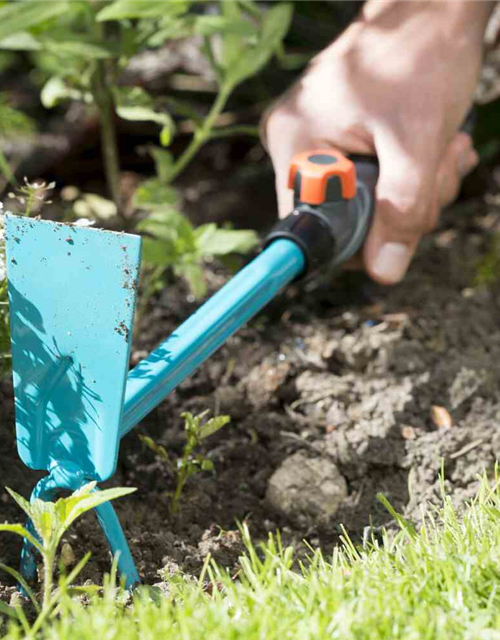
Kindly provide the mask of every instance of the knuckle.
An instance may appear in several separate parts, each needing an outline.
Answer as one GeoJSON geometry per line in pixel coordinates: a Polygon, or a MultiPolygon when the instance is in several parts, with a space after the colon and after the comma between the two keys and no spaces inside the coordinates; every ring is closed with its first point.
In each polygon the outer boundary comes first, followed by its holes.
{"type": "Polygon", "coordinates": [[[416,197],[395,194],[389,199],[381,201],[380,213],[386,226],[396,229],[405,236],[409,236],[421,235],[428,231],[429,221],[429,204],[426,198],[425,202],[416,197]]]}

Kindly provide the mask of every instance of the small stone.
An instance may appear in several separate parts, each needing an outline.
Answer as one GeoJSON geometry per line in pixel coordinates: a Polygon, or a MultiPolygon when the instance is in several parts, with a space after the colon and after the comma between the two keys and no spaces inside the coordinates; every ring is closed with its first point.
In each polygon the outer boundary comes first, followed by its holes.
{"type": "Polygon", "coordinates": [[[431,419],[434,425],[439,429],[444,429],[452,427],[453,423],[451,416],[447,409],[442,406],[434,405],[431,408],[431,419]]]}
{"type": "Polygon", "coordinates": [[[347,495],[347,483],[334,463],[329,458],[321,457],[312,458],[300,451],[285,459],[269,480],[266,498],[275,509],[293,519],[298,520],[304,518],[326,524],[336,512],[347,495]]]}
{"type": "Polygon", "coordinates": [[[285,382],[289,372],[290,366],[289,362],[273,362],[270,358],[266,358],[261,364],[253,368],[247,377],[244,381],[246,387],[248,399],[255,409],[261,409],[269,405],[277,404],[278,398],[278,390],[285,382]]]}
{"type": "Polygon", "coordinates": [[[412,426],[406,425],[401,428],[401,433],[403,438],[407,440],[415,440],[416,438],[416,434],[415,430],[412,426]]]}

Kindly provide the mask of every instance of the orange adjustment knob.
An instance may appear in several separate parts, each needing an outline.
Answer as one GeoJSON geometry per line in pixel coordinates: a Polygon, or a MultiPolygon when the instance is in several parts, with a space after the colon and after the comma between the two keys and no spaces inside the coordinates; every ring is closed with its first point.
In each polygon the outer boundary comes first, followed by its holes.
{"type": "Polygon", "coordinates": [[[291,161],[288,187],[294,189],[296,197],[302,202],[313,205],[318,205],[328,201],[353,198],[356,194],[356,176],[354,164],[339,152],[335,150],[315,149],[296,154],[291,161]]]}

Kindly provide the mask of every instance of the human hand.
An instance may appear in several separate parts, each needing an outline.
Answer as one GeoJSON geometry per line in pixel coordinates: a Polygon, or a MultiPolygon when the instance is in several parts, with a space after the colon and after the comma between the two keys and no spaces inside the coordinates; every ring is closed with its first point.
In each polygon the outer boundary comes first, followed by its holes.
{"type": "Polygon", "coordinates": [[[287,177],[290,160],[297,152],[320,147],[334,147],[344,152],[377,155],[380,165],[374,220],[363,250],[364,268],[373,279],[384,284],[394,284],[403,278],[422,234],[434,228],[441,208],[456,197],[462,178],[479,162],[469,134],[457,132],[470,106],[481,63],[483,36],[494,2],[408,2],[404,0],[368,0],[360,16],[337,40],[314,59],[303,76],[268,113],[264,122],[264,134],[275,169],[280,218],[292,211],[292,193],[287,187],[287,177]]]}

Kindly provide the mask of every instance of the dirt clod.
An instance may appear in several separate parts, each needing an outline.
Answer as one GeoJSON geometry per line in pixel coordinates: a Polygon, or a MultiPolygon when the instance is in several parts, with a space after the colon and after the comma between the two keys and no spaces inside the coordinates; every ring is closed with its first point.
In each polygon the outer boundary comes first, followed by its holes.
{"type": "Polygon", "coordinates": [[[266,497],[272,506],[280,512],[294,520],[306,520],[318,521],[325,525],[337,511],[341,503],[347,495],[347,483],[332,460],[326,457],[311,457],[300,451],[285,459],[269,480],[266,497]]]}

